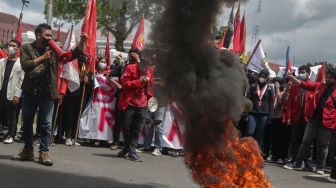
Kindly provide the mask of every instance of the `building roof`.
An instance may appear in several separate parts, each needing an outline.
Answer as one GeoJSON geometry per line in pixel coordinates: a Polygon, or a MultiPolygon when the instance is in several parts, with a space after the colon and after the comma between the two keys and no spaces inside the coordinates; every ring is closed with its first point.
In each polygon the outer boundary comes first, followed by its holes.
{"type": "MultiPolygon", "coordinates": [[[[4,36],[3,32],[7,32],[6,31],[15,33],[16,32],[19,20],[16,16],[9,14],[1,12],[0,13],[0,39],[1,37],[3,41],[8,41],[8,39],[3,39],[7,37],[6,35],[4,36]]],[[[36,25],[31,24],[23,22],[22,23],[22,32],[24,33],[28,31],[35,31],[36,25]]],[[[66,32],[62,32],[61,30],[61,40],[62,42],[65,41],[66,36],[66,32]]],[[[57,29],[52,29],[54,37],[56,37],[57,33],[57,29]]],[[[13,36],[7,36],[10,38],[13,36]]]]}

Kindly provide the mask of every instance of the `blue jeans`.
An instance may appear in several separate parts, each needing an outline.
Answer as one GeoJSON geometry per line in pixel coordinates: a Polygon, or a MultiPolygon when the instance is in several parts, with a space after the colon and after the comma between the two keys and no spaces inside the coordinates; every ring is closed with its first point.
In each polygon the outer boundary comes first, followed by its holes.
{"type": "Polygon", "coordinates": [[[34,118],[38,108],[38,117],[40,126],[41,136],[40,151],[49,151],[49,145],[51,140],[52,124],[52,119],[54,107],[54,101],[49,97],[39,97],[32,95],[28,93],[23,93],[23,103],[22,110],[23,126],[23,130],[24,150],[33,150],[33,128],[34,118]]]}
{"type": "Polygon", "coordinates": [[[248,126],[247,131],[245,136],[253,136],[258,143],[259,147],[261,148],[262,146],[264,134],[264,132],[267,120],[268,120],[268,115],[262,114],[250,114],[248,117],[248,126]]]}
{"type": "Polygon", "coordinates": [[[163,130],[163,122],[166,109],[166,107],[164,106],[159,106],[157,110],[154,114],[153,120],[155,120],[149,125],[145,125],[145,131],[146,135],[144,143],[144,148],[150,150],[153,138],[154,135],[154,147],[159,149],[162,150],[162,146],[163,130]],[[160,123],[156,125],[156,122],[158,122],[161,121],[160,123]]]}

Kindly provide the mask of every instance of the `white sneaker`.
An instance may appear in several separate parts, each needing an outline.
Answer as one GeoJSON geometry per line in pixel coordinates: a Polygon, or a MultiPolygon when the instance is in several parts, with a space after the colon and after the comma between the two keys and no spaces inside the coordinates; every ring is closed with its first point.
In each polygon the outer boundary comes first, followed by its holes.
{"type": "Polygon", "coordinates": [[[8,137],[4,140],[4,144],[12,144],[14,141],[13,137],[8,137]]]}
{"type": "Polygon", "coordinates": [[[67,138],[65,144],[67,146],[72,146],[72,142],[70,138],[67,138]]]}
{"type": "Polygon", "coordinates": [[[81,144],[77,142],[74,142],[75,147],[76,146],[80,146],[81,144]]]}
{"type": "Polygon", "coordinates": [[[336,183],[336,179],[330,178],[332,177],[328,177],[328,181],[331,183],[336,183]]]}
{"type": "Polygon", "coordinates": [[[157,148],[156,147],[152,153],[152,155],[157,156],[158,156],[162,155],[159,149],[157,148]]]}
{"type": "Polygon", "coordinates": [[[325,174],[322,168],[317,168],[316,170],[316,174],[320,175],[324,175],[325,174]]]}

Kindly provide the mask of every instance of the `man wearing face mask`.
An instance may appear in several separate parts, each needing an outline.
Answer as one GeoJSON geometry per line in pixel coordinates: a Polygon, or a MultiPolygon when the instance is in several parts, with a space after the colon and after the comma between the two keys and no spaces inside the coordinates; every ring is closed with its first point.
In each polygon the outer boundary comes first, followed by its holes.
{"type": "MultiPolygon", "coordinates": [[[[291,161],[283,167],[287,169],[292,169],[297,153],[302,142],[303,136],[306,128],[307,120],[306,113],[309,109],[309,105],[306,105],[308,100],[313,96],[313,91],[306,90],[297,85],[292,85],[289,91],[288,99],[286,104],[285,113],[287,118],[286,123],[289,126],[291,126],[291,131],[290,146],[288,152],[289,156],[292,161],[291,161]]],[[[309,76],[311,72],[310,68],[306,65],[299,66],[299,77],[298,75],[299,80],[307,82],[309,81],[309,76]]],[[[311,171],[312,168],[308,159],[305,159],[305,170],[311,171]]]]}
{"type": "Polygon", "coordinates": [[[20,42],[14,39],[9,42],[8,49],[8,57],[0,60],[0,89],[1,87],[0,94],[0,120],[2,125],[6,125],[9,129],[8,133],[5,138],[4,143],[9,144],[13,143],[17,126],[16,117],[17,106],[20,100],[21,94],[21,87],[24,77],[24,72],[21,67],[20,60],[17,56],[17,52],[19,51],[20,46],[20,42]]]}
{"type": "Polygon", "coordinates": [[[256,84],[252,84],[246,97],[251,100],[253,104],[253,108],[248,117],[248,126],[247,131],[245,136],[253,136],[258,143],[260,148],[262,147],[263,143],[264,132],[267,120],[274,110],[274,102],[273,102],[275,94],[274,90],[271,86],[267,84],[269,75],[268,69],[263,69],[265,70],[261,70],[258,76],[258,81],[256,84]]]}
{"type": "Polygon", "coordinates": [[[131,49],[129,52],[129,59],[130,63],[126,67],[121,78],[121,83],[123,90],[122,90],[118,106],[123,112],[123,126],[125,142],[125,148],[117,154],[120,157],[126,157],[131,160],[136,161],[141,161],[141,159],[136,153],[136,147],[138,142],[141,125],[145,119],[145,115],[147,107],[148,99],[154,95],[150,89],[152,85],[153,81],[153,77],[151,69],[145,61],[140,60],[140,53],[138,49],[131,49]]]}
{"type": "MultiPolygon", "coordinates": [[[[23,98],[22,114],[23,120],[23,132],[24,148],[15,159],[23,161],[29,161],[34,160],[33,143],[33,124],[35,115],[38,108],[39,124],[40,122],[41,139],[38,162],[44,165],[50,166],[53,164],[49,154],[49,148],[51,137],[52,118],[54,107],[54,100],[59,97],[57,81],[58,77],[58,63],[56,60],[56,54],[52,53],[49,48],[48,41],[51,40],[52,34],[51,27],[47,24],[39,24],[35,30],[36,39],[33,43],[29,43],[22,46],[21,53],[21,66],[25,73],[25,75],[22,86],[23,98]]],[[[82,32],[80,41],[75,48],[71,50],[73,58],[77,57],[82,51],[88,35],[82,32]]]]}
{"type": "Polygon", "coordinates": [[[336,69],[332,69],[327,71],[325,81],[325,83],[315,82],[307,82],[298,79],[289,73],[288,77],[294,83],[307,90],[313,91],[313,101],[312,105],[309,110],[306,111],[306,115],[309,120],[304,134],[303,140],[296,157],[295,162],[293,169],[298,170],[302,170],[302,163],[305,158],[308,154],[311,145],[316,138],[317,142],[318,149],[317,156],[317,164],[316,173],[322,175],[324,174],[324,170],[325,162],[328,152],[328,148],[329,142],[332,132],[336,130],[336,69]]]}

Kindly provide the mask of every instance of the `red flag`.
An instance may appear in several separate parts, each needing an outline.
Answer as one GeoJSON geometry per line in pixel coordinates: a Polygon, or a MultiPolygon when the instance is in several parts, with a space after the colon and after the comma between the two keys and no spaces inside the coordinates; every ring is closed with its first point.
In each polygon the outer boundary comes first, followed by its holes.
{"type": "Polygon", "coordinates": [[[244,14],[240,24],[240,49],[239,53],[240,55],[244,53],[245,52],[246,42],[246,30],[245,15],[245,11],[244,14]]]}
{"type": "Polygon", "coordinates": [[[96,0],[89,0],[87,4],[82,27],[81,31],[87,33],[88,35],[88,39],[85,46],[84,53],[88,55],[89,57],[89,69],[93,74],[95,70],[96,49],[96,32],[97,28],[96,17],[96,0]]]}
{"type": "Polygon", "coordinates": [[[21,45],[22,43],[22,32],[21,23],[18,27],[15,39],[19,41],[21,45]]]}
{"type": "Polygon", "coordinates": [[[110,33],[108,33],[107,40],[106,41],[105,56],[108,68],[111,64],[110,55],[110,42],[109,37],[110,39],[110,33]]]}
{"type": "Polygon", "coordinates": [[[219,43],[218,44],[218,48],[220,49],[224,47],[224,44],[227,30],[225,31],[224,31],[223,35],[219,43]]]}
{"type": "Polygon", "coordinates": [[[144,49],[144,16],[142,16],[140,20],[139,25],[137,31],[133,40],[132,48],[138,48],[140,51],[144,49]]]}
{"type": "Polygon", "coordinates": [[[319,69],[318,74],[316,78],[316,82],[323,82],[325,78],[325,64],[323,63],[321,68],[319,69]]]}
{"type": "Polygon", "coordinates": [[[239,6],[234,19],[234,28],[233,45],[233,51],[237,53],[239,53],[241,48],[240,45],[240,4],[239,6]]]}
{"type": "Polygon", "coordinates": [[[60,41],[61,41],[61,36],[60,27],[59,25],[57,32],[57,40],[60,41]]]}
{"type": "Polygon", "coordinates": [[[292,68],[291,61],[292,60],[288,59],[288,73],[292,73],[292,68]]]}
{"type": "Polygon", "coordinates": [[[0,59],[3,58],[7,57],[7,54],[1,50],[0,51],[0,59]]]}

